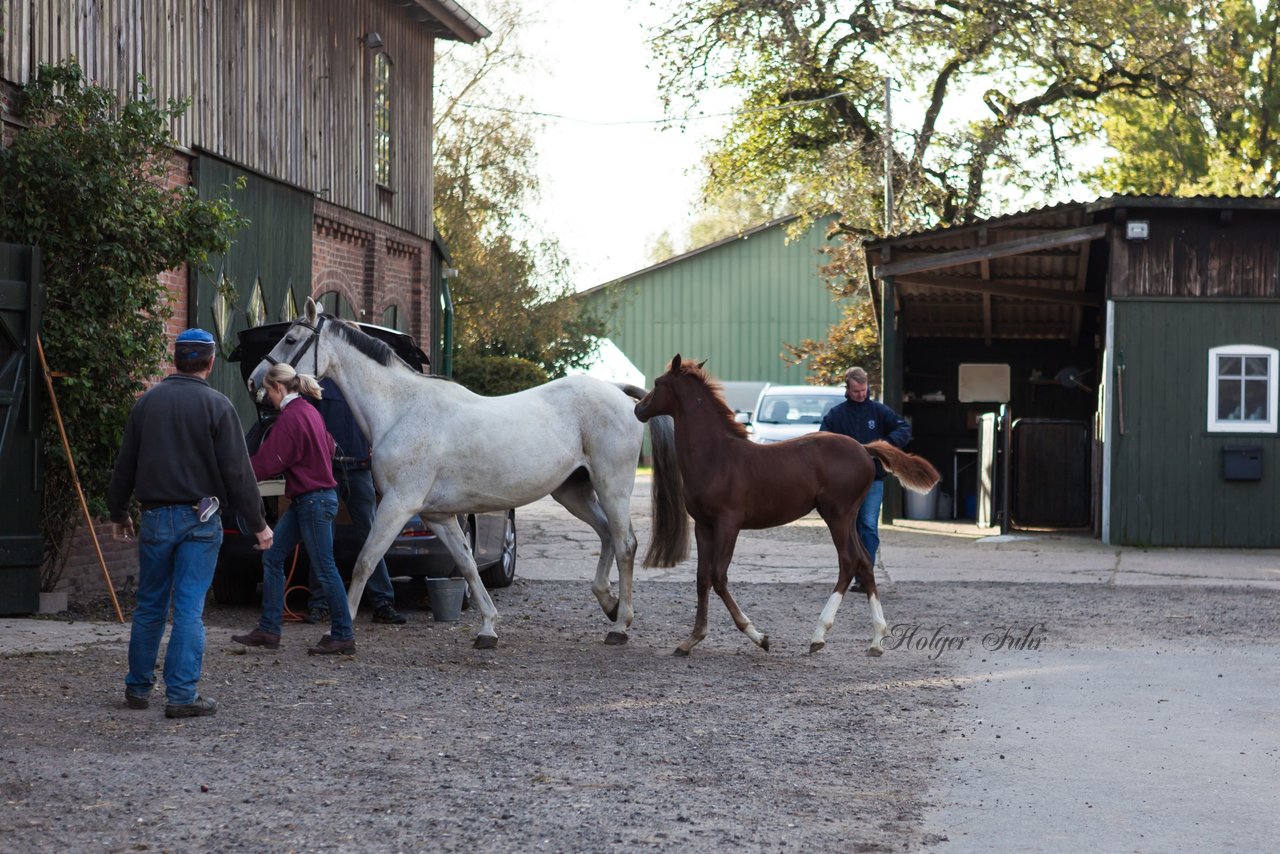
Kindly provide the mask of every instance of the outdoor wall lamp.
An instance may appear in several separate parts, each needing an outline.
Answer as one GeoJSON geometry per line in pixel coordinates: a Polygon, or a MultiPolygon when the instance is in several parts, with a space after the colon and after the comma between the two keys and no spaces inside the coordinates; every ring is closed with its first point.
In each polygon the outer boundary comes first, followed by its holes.
{"type": "Polygon", "coordinates": [[[384,43],[380,34],[372,31],[363,35],[361,38],[365,47],[369,49],[377,49],[382,47],[384,43]]]}

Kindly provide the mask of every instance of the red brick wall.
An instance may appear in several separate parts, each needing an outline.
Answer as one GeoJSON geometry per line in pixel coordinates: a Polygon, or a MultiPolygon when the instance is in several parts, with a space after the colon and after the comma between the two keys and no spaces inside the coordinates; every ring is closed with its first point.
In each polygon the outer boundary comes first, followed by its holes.
{"type": "Polygon", "coordinates": [[[428,349],[431,324],[430,286],[430,243],[422,238],[318,200],[314,209],[312,295],[317,296],[332,291],[340,292],[356,311],[361,321],[380,323],[384,312],[390,305],[397,305],[405,330],[416,338],[423,349],[428,349]]]}
{"type": "MultiPolygon", "coordinates": [[[[87,595],[96,597],[106,593],[107,588],[102,569],[87,526],[82,524],[73,538],[72,550],[58,588],[67,590],[71,595],[87,595]]],[[[117,592],[136,589],[138,565],[136,540],[131,542],[119,542],[112,540],[112,529],[110,523],[98,523],[94,527],[112,584],[117,592]]]]}

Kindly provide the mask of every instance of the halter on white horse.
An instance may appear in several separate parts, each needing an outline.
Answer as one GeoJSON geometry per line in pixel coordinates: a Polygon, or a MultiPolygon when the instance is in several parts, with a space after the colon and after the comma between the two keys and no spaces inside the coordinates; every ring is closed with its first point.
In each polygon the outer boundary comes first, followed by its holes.
{"type": "MultiPolygon", "coordinates": [[[[353,618],[372,568],[416,512],[447,547],[466,578],[484,621],[474,643],[481,648],[495,646],[497,610],[480,580],[477,567],[456,517],[460,513],[500,510],[522,506],[549,494],[598,533],[602,545],[592,590],[613,625],[605,643],[625,643],[632,618],[632,579],[636,542],[628,510],[644,428],[634,417],[632,397],[643,397],[644,389],[617,386],[584,376],[567,377],[515,394],[487,399],[451,382],[421,375],[397,358],[387,345],[338,320],[321,314],[310,298],[303,313],[249,377],[250,394],[257,392],[272,363],[285,362],[335,380],[373,448],[372,472],[381,497],[370,534],[354,566],[348,600],[353,618]],[[616,559],[619,577],[617,597],[610,591],[609,566],[616,559]]],[[[672,452],[672,426],[651,424],[655,456],[672,452]]],[[[664,487],[655,459],[654,498],[656,508],[664,487]]]]}

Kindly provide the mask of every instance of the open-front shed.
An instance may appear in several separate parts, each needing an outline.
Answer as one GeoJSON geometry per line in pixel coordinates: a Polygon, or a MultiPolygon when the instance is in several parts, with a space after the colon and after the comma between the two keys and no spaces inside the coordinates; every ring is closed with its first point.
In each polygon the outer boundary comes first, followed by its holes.
{"type": "MultiPolygon", "coordinates": [[[[1109,544],[1280,547],[1277,398],[1280,381],[1280,199],[1118,196],[1013,214],[965,226],[899,235],[867,244],[867,261],[881,329],[884,400],[912,420],[915,436],[911,449],[929,458],[943,474],[942,498],[924,512],[1016,528],[1089,529],[1109,544]]],[[[888,517],[923,512],[894,492],[885,500],[888,517]]]]}

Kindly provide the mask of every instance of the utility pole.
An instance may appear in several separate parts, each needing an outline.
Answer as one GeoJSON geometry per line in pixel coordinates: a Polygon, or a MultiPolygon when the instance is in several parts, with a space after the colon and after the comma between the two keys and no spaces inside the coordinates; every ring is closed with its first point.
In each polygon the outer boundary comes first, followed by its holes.
{"type": "Polygon", "coordinates": [[[893,84],[892,76],[885,76],[884,84],[885,123],[883,133],[884,151],[883,160],[884,200],[884,230],[885,236],[889,236],[892,230],[894,211],[894,195],[892,174],[893,162],[893,148],[892,144],[893,130],[891,107],[891,96],[893,84]]]}

